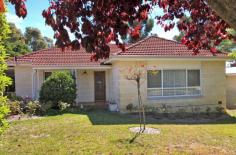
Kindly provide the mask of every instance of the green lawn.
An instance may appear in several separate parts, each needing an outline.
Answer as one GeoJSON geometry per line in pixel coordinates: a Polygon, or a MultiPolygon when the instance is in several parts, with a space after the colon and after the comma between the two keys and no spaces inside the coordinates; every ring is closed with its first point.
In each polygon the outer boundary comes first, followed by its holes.
{"type": "Polygon", "coordinates": [[[0,154],[18,154],[22,155],[27,154],[96,154],[228,154],[236,154],[236,111],[230,111],[230,113],[233,117],[220,121],[202,124],[197,123],[193,124],[189,124],[169,122],[161,122],[158,120],[148,119],[149,127],[159,128],[161,131],[161,135],[139,135],[132,144],[130,141],[136,134],[129,132],[129,128],[138,125],[137,120],[139,119],[130,116],[100,111],[96,111],[83,114],[66,114],[55,116],[49,116],[44,118],[38,119],[12,122],[6,132],[0,137],[0,154]]]}

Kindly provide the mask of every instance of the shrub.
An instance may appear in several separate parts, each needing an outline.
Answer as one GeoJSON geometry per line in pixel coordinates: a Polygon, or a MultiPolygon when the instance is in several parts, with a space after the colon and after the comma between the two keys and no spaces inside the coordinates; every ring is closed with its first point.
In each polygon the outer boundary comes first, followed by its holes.
{"type": "Polygon", "coordinates": [[[23,98],[19,96],[18,96],[14,93],[8,93],[7,96],[9,100],[14,101],[23,101],[23,98]]]}
{"type": "Polygon", "coordinates": [[[18,101],[8,101],[8,105],[9,107],[11,112],[9,113],[12,115],[17,115],[22,113],[21,108],[21,103],[18,101]]]}
{"type": "Polygon", "coordinates": [[[43,112],[48,112],[51,108],[52,110],[53,104],[53,102],[49,101],[45,103],[43,103],[41,104],[41,108],[43,112]]]}
{"type": "Polygon", "coordinates": [[[206,115],[209,116],[210,116],[211,110],[210,106],[209,108],[208,106],[206,109],[206,115]]]}
{"type": "Polygon", "coordinates": [[[225,108],[221,106],[217,106],[216,109],[217,113],[220,115],[225,114],[226,113],[225,108]]]}
{"type": "Polygon", "coordinates": [[[37,101],[31,101],[29,102],[28,102],[25,108],[26,108],[26,113],[31,116],[34,115],[36,115],[37,113],[37,115],[40,114],[41,114],[41,106],[39,102],[37,101]]]}
{"type": "Polygon", "coordinates": [[[134,107],[132,103],[131,103],[127,105],[126,108],[127,110],[131,112],[132,111],[134,107]]]}
{"type": "Polygon", "coordinates": [[[74,103],[74,102],[76,98],[76,85],[74,80],[70,73],[65,71],[61,71],[57,72],[53,72],[51,76],[43,83],[40,93],[40,97],[39,99],[41,103],[46,103],[49,101],[51,101],[53,103],[53,107],[59,108],[58,104],[61,100],[61,102],[65,102],[70,104],[74,103]]]}
{"type": "Polygon", "coordinates": [[[65,102],[61,102],[61,100],[58,104],[60,111],[63,111],[70,107],[70,104],[69,104],[65,102]]]}
{"type": "Polygon", "coordinates": [[[8,124],[5,118],[6,118],[6,117],[10,111],[10,110],[6,103],[7,98],[2,96],[0,98],[0,135],[8,125],[8,124]]]}

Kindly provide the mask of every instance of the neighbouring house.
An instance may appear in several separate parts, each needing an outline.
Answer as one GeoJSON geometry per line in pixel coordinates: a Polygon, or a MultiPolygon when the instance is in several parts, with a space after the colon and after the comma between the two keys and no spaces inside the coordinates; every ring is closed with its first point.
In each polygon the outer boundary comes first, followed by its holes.
{"type": "Polygon", "coordinates": [[[39,92],[42,84],[47,77],[53,72],[59,70],[70,70],[76,76],[77,92],[76,104],[87,104],[91,103],[98,104],[105,104],[109,102],[118,103],[118,111],[125,112],[127,104],[132,104],[137,105],[137,86],[132,82],[125,78],[123,70],[128,67],[136,67],[138,63],[144,65],[147,69],[146,74],[141,86],[142,99],[146,106],[151,107],[160,107],[164,105],[174,108],[173,110],[186,107],[190,110],[194,107],[200,107],[203,111],[208,107],[226,106],[226,90],[227,82],[225,72],[225,62],[228,58],[226,53],[218,53],[213,56],[209,50],[200,50],[200,53],[196,55],[184,45],[177,42],[157,37],[158,36],[151,36],[127,47],[125,51],[121,51],[116,45],[110,45],[111,51],[109,59],[103,60],[99,60],[98,62],[90,61],[90,54],[86,53],[82,48],[78,51],[72,51],[68,49],[64,51],[60,49],[56,48],[41,50],[27,55],[21,56],[14,60],[8,62],[8,66],[13,66],[15,71],[15,93],[19,96],[30,96],[36,99],[39,97],[39,92]],[[159,74],[150,74],[150,70],[156,70],[159,74]]]}
{"type": "Polygon", "coordinates": [[[227,96],[226,95],[227,99],[227,108],[234,109],[232,108],[236,108],[236,63],[234,62],[232,63],[228,63],[226,67],[226,72],[227,84],[227,88],[226,92],[227,96]]]}

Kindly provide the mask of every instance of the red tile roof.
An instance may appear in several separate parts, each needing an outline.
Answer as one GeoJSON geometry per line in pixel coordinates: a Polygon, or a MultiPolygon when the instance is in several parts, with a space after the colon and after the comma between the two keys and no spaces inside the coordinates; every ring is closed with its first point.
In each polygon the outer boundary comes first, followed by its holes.
{"type": "MultiPolygon", "coordinates": [[[[59,48],[52,48],[50,49],[45,49],[34,52],[18,57],[17,57],[16,61],[8,61],[11,63],[15,63],[22,64],[20,63],[27,64],[31,64],[34,66],[70,66],[89,67],[96,67],[100,66],[101,62],[105,60],[94,61],[90,61],[90,58],[91,54],[86,52],[84,48],[81,48],[81,49],[77,51],[73,51],[70,49],[66,49],[63,51],[59,48]]],[[[120,50],[117,46],[112,44],[111,46],[110,44],[111,54],[120,50]]]]}
{"type": "MultiPolygon", "coordinates": [[[[150,36],[130,46],[124,51],[118,53],[115,55],[122,56],[162,56],[181,57],[213,57],[213,54],[209,51],[211,50],[201,50],[199,51],[200,53],[196,55],[194,55],[192,50],[188,50],[187,46],[184,45],[178,42],[161,38],[160,38],[156,36],[150,36]]],[[[216,56],[227,56],[227,53],[217,53],[216,56]]]]}
{"type": "MultiPolygon", "coordinates": [[[[167,56],[176,57],[215,57],[209,50],[200,50],[200,53],[197,55],[193,55],[193,50],[188,50],[186,46],[174,41],[169,40],[160,38],[155,36],[151,36],[127,47],[125,51],[120,51],[122,50],[112,43],[110,46],[111,51],[111,55],[116,55],[120,57],[125,56],[152,56],[169,57],[167,56]]],[[[101,62],[105,60],[100,60],[96,62],[90,60],[91,54],[86,52],[82,47],[79,51],[73,51],[67,48],[64,52],[59,48],[52,48],[48,49],[41,50],[25,55],[18,57],[16,61],[7,61],[11,63],[9,64],[15,63],[22,64],[20,63],[27,64],[31,64],[34,66],[69,66],[90,67],[96,67],[101,66],[101,62]]],[[[216,57],[226,57],[228,53],[216,53],[216,57]]]]}

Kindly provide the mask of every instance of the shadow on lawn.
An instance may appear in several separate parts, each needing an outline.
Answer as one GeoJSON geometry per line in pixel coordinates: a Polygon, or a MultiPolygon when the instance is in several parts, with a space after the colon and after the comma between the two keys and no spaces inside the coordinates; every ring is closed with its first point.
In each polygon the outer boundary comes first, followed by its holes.
{"type": "MultiPolygon", "coordinates": [[[[101,111],[99,112],[90,112],[86,113],[86,114],[90,120],[93,125],[113,125],[132,124],[139,124],[139,120],[138,115],[121,114],[117,113],[113,113],[105,111],[101,111]]],[[[154,118],[150,115],[148,115],[147,118],[147,124],[193,124],[231,124],[236,123],[236,118],[229,115],[224,115],[219,117],[208,119],[204,118],[200,118],[178,119],[172,118],[170,119],[166,118],[158,119],[154,118]]]]}
{"type": "MultiPolygon", "coordinates": [[[[60,113],[63,114],[74,114],[87,115],[87,116],[93,125],[116,125],[135,124],[139,124],[139,119],[138,115],[130,114],[123,114],[112,112],[110,112],[106,110],[94,110],[85,112],[79,111],[81,110],[73,109],[75,110],[70,110],[66,112],[60,113]]],[[[189,125],[194,124],[221,124],[232,124],[236,123],[236,117],[234,117],[228,114],[225,114],[219,117],[205,118],[200,116],[197,118],[191,118],[177,119],[172,117],[171,119],[169,118],[165,118],[157,119],[155,118],[151,115],[147,115],[147,121],[146,119],[147,124],[174,124],[178,125],[178,124],[182,125],[187,124],[189,125]]]]}

